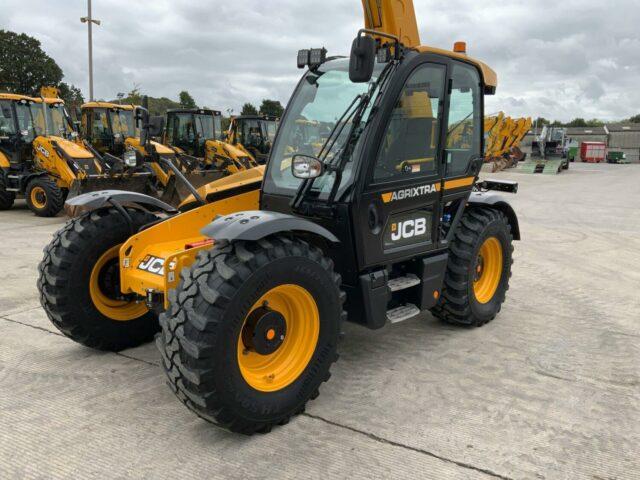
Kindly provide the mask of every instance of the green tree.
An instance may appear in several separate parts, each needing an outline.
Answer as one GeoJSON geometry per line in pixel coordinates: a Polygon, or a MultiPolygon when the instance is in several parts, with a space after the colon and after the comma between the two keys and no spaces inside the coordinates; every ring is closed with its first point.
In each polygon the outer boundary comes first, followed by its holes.
{"type": "Polygon", "coordinates": [[[58,86],[60,97],[64,100],[70,111],[72,111],[75,107],[79,107],[85,102],[84,97],[80,89],[73,85],[70,85],[65,82],[61,82],[58,86]]]}
{"type": "Polygon", "coordinates": [[[241,115],[257,115],[258,111],[256,107],[250,103],[245,103],[243,106],[241,111],[241,115]]]}
{"type": "Polygon", "coordinates": [[[634,116],[629,119],[629,122],[634,123],[640,123],[640,114],[634,116]]]}
{"type": "Polygon", "coordinates": [[[263,115],[271,116],[280,118],[285,110],[279,101],[267,99],[263,99],[260,109],[260,114],[263,115]]]}
{"type": "Polygon", "coordinates": [[[181,91],[179,94],[179,101],[180,105],[184,108],[193,109],[197,108],[196,102],[195,101],[188,91],[181,91]]]}
{"type": "Polygon", "coordinates": [[[5,30],[0,30],[0,88],[13,92],[31,95],[38,95],[41,86],[58,86],[63,78],[62,70],[51,57],[42,50],[40,41],[25,34],[20,34],[5,30]]]}
{"type": "Polygon", "coordinates": [[[550,125],[551,122],[545,118],[543,117],[539,117],[534,120],[533,124],[537,126],[538,127],[542,127],[546,125],[550,125]]]}
{"type": "Polygon", "coordinates": [[[588,125],[586,121],[582,118],[575,118],[565,125],[568,127],[587,127],[588,125]]]}

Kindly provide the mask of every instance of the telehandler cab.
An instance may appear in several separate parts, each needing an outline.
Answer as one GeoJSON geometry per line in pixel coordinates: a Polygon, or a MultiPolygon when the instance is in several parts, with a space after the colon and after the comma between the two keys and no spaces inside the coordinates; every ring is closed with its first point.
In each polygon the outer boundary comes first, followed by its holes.
{"type": "Polygon", "coordinates": [[[227,137],[227,143],[235,146],[251,156],[259,164],[265,164],[268,159],[278,127],[278,119],[272,116],[258,115],[245,115],[232,118],[227,137]]]}
{"type": "MultiPolygon", "coordinates": [[[[110,188],[133,189],[139,184],[144,185],[148,180],[148,173],[136,174],[119,158],[106,154],[100,154],[82,141],[74,129],[63,100],[53,96],[36,98],[13,94],[0,94],[0,209],[10,209],[17,195],[24,196],[30,209],[38,216],[47,217],[55,216],[62,210],[65,198],[92,191],[110,188]]],[[[53,88],[45,87],[42,91],[51,95],[53,88]]]]}
{"type": "Polygon", "coordinates": [[[111,191],[71,200],[92,210],[69,224],[54,237],[40,266],[39,286],[43,306],[52,322],[70,338],[90,347],[108,350],[126,349],[150,340],[160,327],[157,343],[169,384],[181,402],[201,417],[238,433],[266,432],[304,410],[307,401],[316,397],[337,356],[341,323],[346,319],[374,330],[430,312],[444,321],[467,326],[482,326],[496,317],[505,299],[511,273],[513,240],[520,238],[517,216],[507,200],[494,190],[516,193],[516,183],[477,180],[482,163],[484,95],[495,92],[497,76],[488,66],[467,56],[459,44],[455,52],[420,46],[412,2],[364,1],[366,27],[354,40],[350,58],[326,59],[324,49],[300,51],[297,64],[308,69],[294,92],[279,127],[268,164],[204,186],[177,211],[153,198],[111,191]],[[302,118],[334,125],[317,155],[287,154],[294,146],[297,122],[302,118]],[[470,137],[459,144],[449,141],[449,133],[466,121],[470,137]]]}

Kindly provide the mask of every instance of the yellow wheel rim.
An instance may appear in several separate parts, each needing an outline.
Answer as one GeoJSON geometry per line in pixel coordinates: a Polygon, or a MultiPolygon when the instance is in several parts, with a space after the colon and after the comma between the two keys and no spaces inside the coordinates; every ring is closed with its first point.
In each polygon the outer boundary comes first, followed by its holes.
{"type": "MultiPolygon", "coordinates": [[[[242,376],[251,387],[262,392],[273,392],[283,389],[295,381],[303,372],[314,354],[319,337],[320,323],[318,307],[312,295],[305,289],[297,285],[286,284],[273,288],[264,295],[255,303],[250,312],[265,306],[283,316],[286,326],[286,333],[280,345],[273,353],[262,355],[246,347],[241,333],[238,340],[237,351],[238,363],[242,376]]],[[[267,329],[264,334],[269,341],[274,338],[274,329],[267,329]]],[[[246,326],[249,315],[242,326],[246,326]]]]}
{"type": "Polygon", "coordinates": [[[484,242],[480,248],[476,262],[474,272],[474,279],[473,288],[475,297],[478,302],[482,304],[489,303],[493,298],[501,281],[503,266],[503,253],[500,241],[495,237],[489,237],[484,242]]]}
{"type": "Polygon", "coordinates": [[[41,186],[36,186],[31,189],[30,195],[30,199],[32,204],[35,208],[41,209],[46,207],[47,196],[45,191],[41,186]]]}
{"type": "Polygon", "coordinates": [[[115,260],[115,268],[119,268],[119,250],[121,245],[117,245],[106,252],[100,257],[94,266],[91,273],[89,285],[91,300],[98,311],[112,320],[121,321],[130,321],[139,318],[148,312],[146,305],[142,303],[114,299],[104,293],[101,287],[101,275],[105,274],[105,267],[112,268],[115,260]]]}

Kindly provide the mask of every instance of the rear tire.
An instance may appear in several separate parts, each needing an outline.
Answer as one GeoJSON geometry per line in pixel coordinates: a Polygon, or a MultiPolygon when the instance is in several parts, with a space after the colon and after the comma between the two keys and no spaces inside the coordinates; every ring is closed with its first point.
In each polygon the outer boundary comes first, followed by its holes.
{"type": "Polygon", "coordinates": [[[26,193],[26,199],[28,207],[39,217],[54,217],[58,215],[64,206],[64,195],[62,190],[49,176],[41,176],[31,180],[27,186],[26,193]]]}
{"type": "MultiPolygon", "coordinates": [[[[130,236],[130,228],[121,213],[112,208],[90,212],[70,221],[56,235],[45,251],[45,256],[39,266],[38,286],[41,303],[49,319],[61,332],[74,341],[91,348],[108,351],[118,351],[137,346],[150,341],[159,328],[157,316],[133,299],[119,299],[119,272],[116,247],[125,242],[130,236]]],[[[155,219],[153,215],[133,209],[127,209],[133,223],[134,231],[155,219]]]]}
{"type": "Polygon", "coordinates": [[[16,196],[14,192],[10,192],[6,190],[6,181],[2,173],[0,171],[0,210],[8,210],[13,206],[16,196]]]}
{"type": "Polygon", "coordinates": [[[255,242],[238,242],[218,245],[211,250],[202,252],[192,268],[184,271],[180,285],[170,296],[171,309],[160,317],[162,331],[157,339],[169,385],[180,400],[191,410],[203,419],[235,432],[246,434],[270,431],[273,426],[286,424],[292,416],[303,412],[308,400],[317,397],[320,385],[330,377],[330,367],[337,359],[337,346],[343,312],[344,295],[340,290],[340,276],[333,272],[333,263],[323,255],[321,250],[299,239],[280,236],[274,236],[255,242]],[[282,311],[287,330],[274,336],[281,341],[268,353],[259,353],[246,343],[246,337],[264,339],[258,327],[265,317],[260,317],[246,335],[248,326],[255,313],[272,306],[271,313],[282,311]],[[295,304],[299,301],[304,308],[296,310],[295,304]],[[280,300],[292,308],[281,308],[280,300]],[[275,290],[282,297],[270,297],[275,290]]]}
{"type": "Polygon", "coordinates": [[[503,213],[495,209],[484,207],[471,207],[464,213],[449,250],[449,259],[443,289],[439,303],[432,311],[435,317],[451,324],[480,327],[494,319],[500,310],[508,289],[512,263],[513,241],[509,222],[503,213]]]}

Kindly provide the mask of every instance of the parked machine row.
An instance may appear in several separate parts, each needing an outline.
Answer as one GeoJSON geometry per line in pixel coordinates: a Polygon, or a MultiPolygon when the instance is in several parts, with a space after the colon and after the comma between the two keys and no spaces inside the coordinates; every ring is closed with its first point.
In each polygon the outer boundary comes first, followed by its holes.
{"type": "Polygon", "coordinates": [[[142,112],[148,109],[144,106],[122,105],[103,102],[90,102],[81,107],[79,133],[55,89],[44,89],[40,98],[11,94],[0,94],[0,209],[10,209],[17,197],[24,196],[28,206],[36,215],[46,217],[58,215],[67,199],[86,192],[111,189],[131,191],[154,195],[175,207],[193,192],[176,179],[172,164],[197,188],[220,178],[254,167],[266,161],[277,127],[277,119],[266,117],[239,117],[233,120],[230,132],[222,133],[221,113],[213,110],[174,110],[167,112],[166,118],[145,116],[149,123],[142,124],[142,112]]]}

